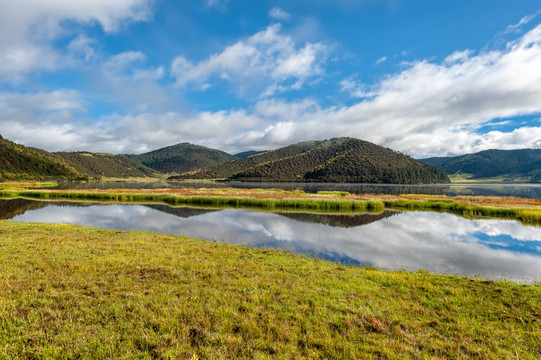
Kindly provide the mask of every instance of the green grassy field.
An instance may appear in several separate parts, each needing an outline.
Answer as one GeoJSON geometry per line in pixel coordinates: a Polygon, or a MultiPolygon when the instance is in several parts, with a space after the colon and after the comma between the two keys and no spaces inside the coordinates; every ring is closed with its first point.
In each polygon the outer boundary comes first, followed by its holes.
{"type": "Polygon", "coordinates": [[[538,359],[541,355],[541,285],[526,285],[420,272],[395,272],[366,268],[356,268],[271,250],[253,250],[243,247],[165,235],[99,230],[63,225],[23,224],[0,221],[0,359],[34,358],[195,359],[375,359],[428,358],[538,359]]]}

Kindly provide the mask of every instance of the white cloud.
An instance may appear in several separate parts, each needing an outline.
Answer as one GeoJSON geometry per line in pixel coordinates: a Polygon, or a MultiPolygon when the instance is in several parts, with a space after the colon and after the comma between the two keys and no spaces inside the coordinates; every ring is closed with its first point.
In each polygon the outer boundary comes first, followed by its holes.
{"type": "Polygon", "coordinates": [[[368,88],[368,86],[357,81],[354,76],[342,80],[339,84],[340,86],[340,91],[343,92],[349,93],[351,97],[356,98],[367,98],[375,96],[376,94],[375,92],[371,92],[368,88]]]}
{"type": "Polygon", "coordinates": [[[13,141],[27,145],[36,146],[42,146],[48,149],[61,149],[65,147],[72,147],[84,138],[84,131],[79,132],[77,124],[73,123],[73,116],[84,111],[84,104],[77,91],[60,90],[49,93],[42,92],[29,94],[17,93],[0,93],[0,121],[2,132],[2,136],[13,141]]]}
{"type": "Polygon", "coordinates": [[[207,7],[212,8],[222,8],[226,6],[228,4],[229,0],[204,0],[207,7]]]}
{"type": "MultiPolygon", "coordinates": [[[[501,49],[476,53],[469,50],[455,52],[440,62],[422,60],[412,63],[398,73],[389,75],[373,86],[363,85],[353,77],[341,79],[341,89],[361,97],[354,105],[322,107],[314,98],[294,101],[273,98],[261,100],[249,108],[202,112],[175,109],[162,111],[152,104],[100,119],[95,122],[84,122],[85,104],[80,93],[63,90],[53,93],[21,94],[0,94],[0,127],[5,137],[48,149],[90,149],[95,151],[140,152],[184,141],[188,141],[233,152],[250,149],[268,149],[303,140],[347,136],[357,137],[416,156],[459,154],[494,148],[509,149],[514,148],[541,147],[541,125],[532,122],[508,132],[496,131],[481,133],[479,128],[517,116],[541,115],[541,24],[501,49]]],[[[275,87],[292,87],[321,72],[321,53],[309,43],[299,49],[289,37],[280,34],[278,26],[271,27],[194,65],[181,56],[175,59],[173,69],[180,86],[207,86],[215,76],[228,79],[236,86],[236,90],[253,89],[254,80],[261,91],[275,87]]],[[[127,52],[112,57],[99,66],[109,80],[103,87],[114,89],[115,94],[124,91],[130,99],[146,104],[168,92],[155,83],[164,73],[163,68],[144,68],[146,56],[138,52],[127,52]],[[147,91],[156,85],[156,92],[147,91]]]]}
{"type": "Polygon", "coordinates": [[[282,9],[277,7],[275,7],[269,12],[269,16],[274,19],[279,20],[286,20],[290,19],[291,15],[282,9]]]}
{"type": "Polygon", "coordinates": [[[80,34],[76,38],[69,42],[67,46],[68,51],[72,54],[82,58],[86,63],[97,57],[98,55],[94,47],[96,43],[94,39],[89,38],[84,35],[80,34]]]}
{"type": "Polygon", "coordinates": [[[462,51],[457,51],[450,55],[445,58],[444,62],[448,64],[450,64],[464,62],[473,54],[473,51],[469,50],[464,50],[462,51]]]}
{"type": "Polygon", "coordinates": [[[215,77],[230,82],[234,87],[237,94],[244,97],[255,93],[270,96],[276,93],[290,89],[298,89],[302,87],[307,79],[322,74],[323,70],[321,66],[326,49],[322,43],[307,43],[299,49],[290,36],[280,34],[281,26],[276,24],[246,39],[229,46],[220,53],[215,54],[206,59],[194,64],[182,56],[176,57],[172,63],[171,73],[176,79],[177,86],[184,87],[191,85],[197,88],[208,88],[210,85],[209,81],[215,77]]]}
{"type": "MultiPolygon", "coordinates": [[[[477,129],[493,119],[541,113],[541,26],[538,26],[516,41],[507,44],[505,50],[485,52],[473,57],[470,51],[457,52],[441,63],[418,61],[399,73],[389,76],[371,89],[364,89],[351,77],[340,82],[342,90],[369,97],[352,106],[347,107],[310,110],[297,117],[285,117],[279,120],[283,126],[269,127],[260,139],[282,139],[285,134],[289,142],[313,138],[318,139],[345,135],[359,137],[415,156],[455,154],[482,150],[490,148],[511,148],[540,147],[541,127],[519,128],[511,132],[494,131],[484,134],[476,133],[477,129]]],[[[284,142],[276,141],[277,146],[284,142]]]]}
{"type": "Polygon", "coordinates": [[[97,69],[92,69],[96,76],[93,82],[95,88],[97,92],[108,97],[102,99],[103,101],[112,103],[117,105],[121,105],[130,112],[144,112],[154,110],[159,110],[166,111],[176,107],[173,103],[173,99],[175,91],[165,88],[160,84],[160,80],[164,77],[165,71],[163,67],[159,66],[154,68],[146,66],[146,58],[145,54],[135,51],[129,51],[112,56],[101,63],[99,63],[97,69]]]}
{"type": "MultiPolygon", "coordinates": [[[[150,7],[152,0],[80,0],[76,1],[66,0],[2,0],[0,4],[0,81],[20,82],[24,75],[32,71],[53,71],[66,65],[65,56],[51,45],[51,41],[69,33],[65,21],[71,21],[91,25],[97,23],[107,32],[117,31],[125,22],[148,20],[151,14],[150,7]]],[[[76,38],[71,45],[77,50],[84,49],[84,38],[76,38]]],[[[84,56],[91,56],[87,51],[84,56]]]]}
{"type": "Polygon", "coordinates": [[[518,23],[510,25],[506,28],[505,33],[516,32],[520,32],[520,28],[526,25],[539,15],[541,14],[541,11],[536,12],[536,13],[525,16],[523,18],[522,17],[518,23]]]}
{"type": "Polygon", "coordinates": [[[385,62],[387,59],[387,58],[388,57],[384,56],[380,58],[376,61],[376,64],[380,64],[385,62]]]}

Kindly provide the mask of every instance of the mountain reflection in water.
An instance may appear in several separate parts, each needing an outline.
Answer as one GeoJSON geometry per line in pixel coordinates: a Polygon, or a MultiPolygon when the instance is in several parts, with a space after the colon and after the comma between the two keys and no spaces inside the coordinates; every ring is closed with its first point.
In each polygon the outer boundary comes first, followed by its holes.
{"type": "Polygon", "coordinates": [[[138,182],[67,182],[58,184],[57,189],[121,189],[125,188],[134,189],[194,188],[258,188],[292,190],[302,190],[308,193],[315,193],[319,191],[343,191],[355,194],[386,194],[390,195],[411,194],[443,195],[454,196],[463,195],[486,196],[510,196],[526,198],[541,198],[541,184],[515,184],[511,183],[497,184],[478,184],[474,183],[464,184],[448,184],[410,185],[388,184],[362,184],[340,183],[262,182],[152,182],[145,183],[138,182]]]}
{"type": "Polygon", "coordinates": [[[420,269],[443,273],[452,273],[497,278],[501,277],[526,282],[538,281],[541,277],[541,227],[526,226],[517,221],[480,219],[470,220],[447,213],[425,212],[385,212],[378,214],[341,214],[337,215],[290,213],[275,213],[228,209],[221,210],[211,209],[173,208],[163,205],[141,205],[53,203],[15,200],[0,200],[0,216],[4,219],[10,218],[14,221],[58,223],[67,223],[109,229],[145,231],[188,236],[255,247],[272,247],[302,253],[351,264],[371,265],[382,268],[415,270],[420,269]]]}

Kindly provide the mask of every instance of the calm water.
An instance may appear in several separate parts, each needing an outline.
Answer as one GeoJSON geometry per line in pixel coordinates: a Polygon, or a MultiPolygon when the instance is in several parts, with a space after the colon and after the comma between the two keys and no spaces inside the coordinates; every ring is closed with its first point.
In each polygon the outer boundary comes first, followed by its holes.
{"type": "Polygon", "coordinates": [[[541,227],[523,226],[520,222],[505,220],[469,220],[447,213],[425,212],[395,212],[387,211],[381,214],[329,215],[294,213],[272,213],[231,209],[211,210],[184,208],[173,208],[163,205],[140,205],[52,203],[17,199],[13,200],[0,200],[0,218],[23,222],[67,223],[109,229],[133,230],[186,235],[216,241],[247,245],[253,247],[267,247],[284,249],[350,264],[368,265],[392,269],[424,269],[436,272],[471,275],[492,278],[505,278],[517,281],[532,282],[541,280],[541,227]]]}
{"type": "Polygon", "coordinates": [[[259,182],[255,183],[245,182],[210,182],[206,183],[196,182],[163,182],[141,183],[117,182],[91,182],[85,183],[68,182],[59,184],[58,189],[71,189],[76,188],[85,189],[107,189],[130,188],[142,189],[175,188],[187,187],[191,188],[212,187],[257,188],[276,188],[288,190],[300,189],[312,194],[318,191],[345,191],[355,194],[388,194],[392,195],[407,194],[422,194],[455,196],[462,195],[509,196],[528,198],[541,198],[541,184],[451,184],[429,185],[400,185],[378,184],[352,184],[330,183],[287,183],[259,182]]]}

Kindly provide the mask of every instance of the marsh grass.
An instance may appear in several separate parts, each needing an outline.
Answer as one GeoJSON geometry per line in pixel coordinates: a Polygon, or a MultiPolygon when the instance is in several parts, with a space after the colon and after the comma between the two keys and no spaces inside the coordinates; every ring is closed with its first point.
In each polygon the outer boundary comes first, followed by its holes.
{"type": "Polygon", "coordinates": [[[382,211],[386,209],[448,211],[470,218],[487,217],[515,219],[526,223],[541,224],[541,201],[533,200],[534,204],[525,204],[517,203],[517,199],[498,198],[496,202],[493,198],[473,197],[459,197],[455,198],[425,195],[387,196],[364,198],[360,198],[344,192],[321,192],[317,194],[307,194],[300,190],[288,191],[272,189],[257,189],[253,190],[237,189],[200,189],[189,195],[169,192],[143,191],[65,191],[30,189],[26,190],[14,189],[0,189],[0,198],[8,198],[19,197],[46,200],[60,200],[114,202],[163,203],[173,206],[220,207],[259,209],[270,211],[279,210],[326,212],[355,212],[382,211]],[[491,201],[482,202],[487,199],[491,201]]]}
{"type": "Polygon", "coordinates": [[[541,223],[541,208],[525,208],[527,209],[504,207],[485,206],[466,204],[451,200],[443,200],[439,199],[431,200],[415,200],[401,199],[399,200],[385,200],[383,201],[386,208],[405,209],[411,210],[418,209],[426,209],[446,211],[457,213],[466,217],[484,217],[507,218],[514,219],[528,223],[541,223]]]}
{"type": "Polygon", "coordinates": [[[360,359],[429,358],[538,359],[541,354],[541,285],[526,285],[420,272],[395,272],[366,268],[354,268],[274,250],[257,250],[175,236],[91,229],[64,225],[25,224],[0,221],[0,358],[13,359],[34,358],[197,359],[272,359],[360,359]]]}
{"type": "Polygon", "coordinates": [[[337,212],[344,211],[378,211],[384,209],[384,202],[375,200],[366,201],[319,198],[312,199],[308,198],[282,198],[278,199],[270,198],[223,196],[183,196],[170,194],[150,193],[123,193],[101,192],[55,191],[21,190],[0,190],[0,198],[10,198],[17,197],[46,200],[78,200],[124,202],[160,202],[175,206],[181,205],[207,207],[259,208],[269,210],[303,210],[337,212]]]}
{"type": "Polygon", "coordinates": [[[0,182],[0,189],[14,189],[35,188],[51,188],[59,185],[57,182],[32,182],[26,183],[16,182],[10,183],[12,182],[0,182]]]}

